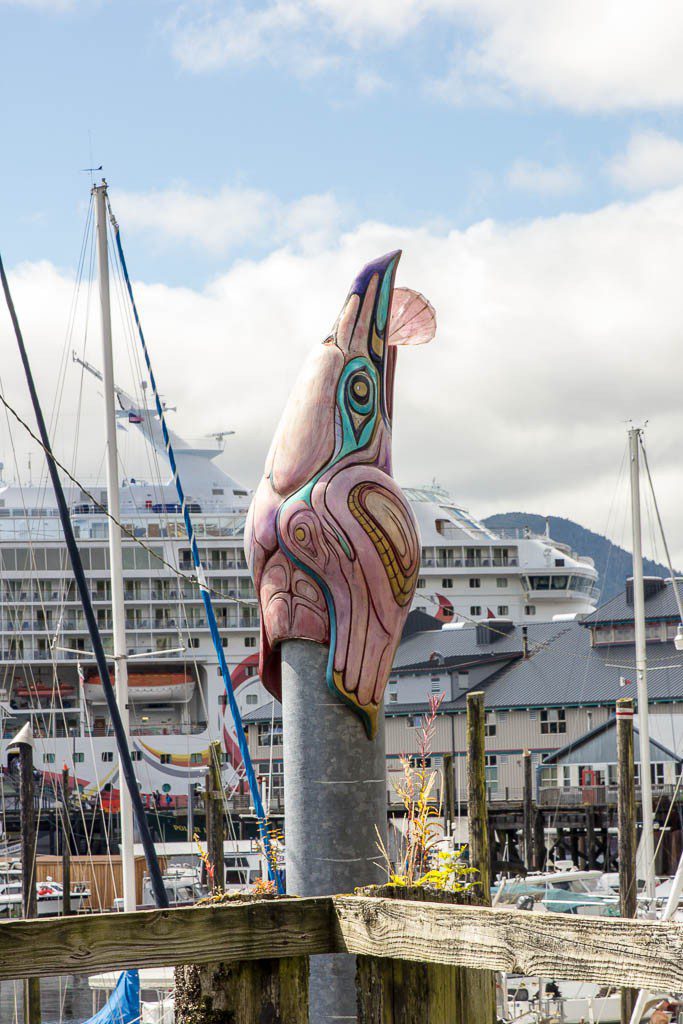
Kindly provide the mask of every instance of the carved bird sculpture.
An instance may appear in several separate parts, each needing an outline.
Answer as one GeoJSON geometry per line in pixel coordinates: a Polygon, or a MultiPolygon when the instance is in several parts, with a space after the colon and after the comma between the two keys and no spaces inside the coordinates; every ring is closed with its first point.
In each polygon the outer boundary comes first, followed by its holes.
{"type": "Polygon", "coordinates": [[[245,550],[257,591],[261,615],[260,676],[269,693],[281,699],[281,642],[298,637],[330,646],[326,681],[332,692],[359,712],[370,739],[375,735],[385,688],[415,589],[420,561],[420,540],[413,512],[391,474],[391,435],[394,375],[398,345],[427,343],[435,334],[435,311],[421,294],[393,287],[400,251],[395,251],[368,264],[356,278],[332,332],[311,354],[292,392],[268,454],[264,474],[250,507],[245,533],[245,550]]]}

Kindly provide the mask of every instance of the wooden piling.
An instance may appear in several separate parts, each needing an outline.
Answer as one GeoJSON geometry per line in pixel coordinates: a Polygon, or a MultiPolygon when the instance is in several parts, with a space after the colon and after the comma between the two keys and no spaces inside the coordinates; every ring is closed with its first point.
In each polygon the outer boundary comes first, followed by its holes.
{"type": "Polygon", "coordinates": [[[456,817],[455,810],[454,764],[454,755],[450,753],[443,756],[443,806],[444,834],[448,834],[448,830],[452,827],[456,817]]]}
{"type": "MultiPolygon", "coordinates": [[[[36,870],[35,864],[36,852],[36,824],[34,794],[33,755],[33,737],[30,725],[26,725],[17,736],[20,770],[20,815],[21,837],[22,891],[22,912],[24,918],[37,918],[37,907],[36,870]]],[[[29,978],[24,981],[23,990],[23,1014],[24,1024],[41,1024],[40,992],[39,978],[29,978]]]]}
{"type": "MultiPolygon", "coordinates": [[[[485,738],[485,713],[484,692],[476,691],[467,694],[467,766],[468,788],[468,822],[470,865],[477,870],[476,878],[479,882],[478,895],[483,905],[491,906],[491,878],[486,787],[485,738]]],[[[496,1024],[495,977],[493,973],[486,971],[466,973],[460,989],[462,995],[459,1001],[463,1024],[475,1020],[484,1024],[496,1024]]],[[[430,1016],[425,1016],[424,1020],[431,1020],[430,1016]]]]}
{"type": "Polygon", "coordinates": [[[533,782],[531,752],[527,749],[523,753],[523,831],[524,861],[527,871],[533,870],[534,866],[533,833],[533,782]]]}
{"type": "Polygon", "coordinates": [[[213,741],[209,749],[209,768],[206,779],[206,815],[207,849],[209,860],[213,868],[213,877],[211,881],[212,891],[223,890],[225,883],[224,836],[224,811],[221,766],[221,746],[220,741],[213,741]]]}
{"type": "Polygon", "coordinates": [[[467,771],[468,793],[468,818],[470,865],[476,869],[482,897],[485,904],[490,905],[490,857],[488,837],[488,824],[485,764],[485,715],[484,692],[475,691],[467,694],[467,771]]]}
{"type": "Polygon", "coordinates": [[[71,912],[71,861],[69,807],[68,801],[69,793],[69,768],[65,765],[62,771],[62,786],[61,790],[62,806],[61,814],[62,848],[61,854],[62,858],[63,913],[64,916],[69,916],[71,912]]]}
{"type": "MultiPolygon", "coordinates": [[[[618,847],[620,912],[621,918],[635,918],[637,905],[636,846],[636,817],[633,720],[634,704],[632,697],[617,699],[616,708],[618,779],[618,847]]],[[[635,989],[621,988],[621,1024],[629,1024],[637,995],[635,989]]]]}
{"type": "Polygon", "coordinates": [[[178,1024],[226,1024],[231,1021],[247,1024],[309,1024],[309,957],[291,957],[281,959],[268,959],[177,967],[175,974],[175,1019],[178,1024]]]}
{"type": "MultiPolygon", "coordinates": [[[[494,976],[491,972],[411,960],[362,955],[357,957],[356,981],[358,1024],[471,1024],[493,1024],[495,1017],[494,1009],[488,1013],[492,990],[495,1001],[494,976]]],[[[388,885],[362,890],[367,895],[402,901],[465,905],[480,904],[482,900],[479,891],[453,892],[426,887],[402,887],[388,885]]]]}
{"type": "Polygon", "coordinates": [[[547,855],[545,837],[545,826],[543,810],[539,807],[535,805],[533,816],[533,864],[534,870],[539,871],[545,870],[546,859],[547,855]]]}

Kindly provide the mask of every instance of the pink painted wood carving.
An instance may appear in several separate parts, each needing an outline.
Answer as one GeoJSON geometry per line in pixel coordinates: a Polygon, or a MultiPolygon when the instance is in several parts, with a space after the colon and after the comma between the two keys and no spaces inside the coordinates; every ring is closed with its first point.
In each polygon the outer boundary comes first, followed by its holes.
{"type": "Polygon", "coordinates": [[[250,508],[245,534],[245,549],[258,594],[261,614],[260,674],[265,687],[279,699],[281,695],[280,643],[298,637],[331,646],[326,676],[330,690],[360,713],[370,738],[375,736],[379,711],[395,653],[416,586],[420,560],[420,539],[412,510],[391,475],[391,431],[394,375],[398,345],[427,343],[435,334],[435,311],[423,296],[408,289],[393,289],[400,252],[393,252],[367,265],[356,278],[331,335],[310,356],[292,392],[267,457],[265,471],[250,508]]]}

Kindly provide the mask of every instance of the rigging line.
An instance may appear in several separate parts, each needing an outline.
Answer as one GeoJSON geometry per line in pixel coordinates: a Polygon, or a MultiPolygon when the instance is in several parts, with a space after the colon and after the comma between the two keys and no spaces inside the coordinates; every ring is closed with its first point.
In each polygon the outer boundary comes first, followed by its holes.
{"type": "Polygon", "coordinates": [[[126,537],[144,549],[177,577],[195,586],[199,587],[201,591],[207,590],[225,602],[254,607],[255,599],[243,599],[224,594],[207,585],[206,580],[202,583],[197,576],[184,573],[169,562],[152,547],[139,538],[130,527],[115,518],[79,479],[75,477],[41,440],[0,391],[0,401],[8,411],[29,434],[45,453],[49,463],[51,462],[66,475],[69,480],[74,483],[101,513],[118,527],[126,537]]]}
{"type": "Polygon", "coordinates": [[[62,524],[63,531],[90,634],[111,719],[115,731],[119,755],[126,780],[153,884],[157,905],[163,908],[169,905],[144,809],[137,786],[131,758],[113,687],[110,681],[106,656],[97,624],[87,582],[56,463],[52,453],[41,407],[3,263],[0,255],[0,276],[7,305],[14,330],[43,446],[48,460],[48,465],[62,524]]]}
{"type": "Polygon", "coordinates": [[[680,594],[677,577],[672,565],[672,561],[668,544],[664,530],[659,508],[654,488],[646,450],[643,439],[641,434],[640,439],[640,443],[648,481],[663,545],[667,560],[667,565],[670,571],[673,589],[680,619],[683,623],[683,602],[680,594]]]}
{"type": "Polygon", "coordinates": [[[238,745],[242,758],[257,819],[258,828],[265,852],[270,879],[276,884],[278,891],[283,892],[282,881],[272,861],[270,837],[267,818],[264,810],[238,705],[235,697],[230,674],[220,636],[212,602],[200,557],[189,509],[180,480],[164,413],[136,305],[121,243],[120,232],[107,195],[107,201],[120,261],[146,365],[155,399],[156,406],[173,478],[183,513],[194,564],[200,584],[201,592],[212,637],[231,711],[238,745]]]}

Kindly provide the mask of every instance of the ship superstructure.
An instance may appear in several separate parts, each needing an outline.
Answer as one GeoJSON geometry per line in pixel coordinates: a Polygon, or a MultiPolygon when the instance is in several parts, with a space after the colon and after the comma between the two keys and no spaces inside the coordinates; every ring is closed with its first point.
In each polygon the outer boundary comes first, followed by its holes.
{"type": "MultiPolygon", "coordinates": [[[[185,804],[189,787],[204,780],[210,741],[221,738],[230,765],[225,779],[240,789],[240,764],[226,707],[225,692],[193,568],[180,507],[172,484],[147,482],[132,478],[121,481],[121,515],[126,534],[123,549],[132,752],[141,789],[150,804],[168,808],[185,804]]],[[[44,486],[20,486],[0,481],[0,709],[3,719],[2,764],[6,771],[10,739],[28,718],[37,737],[36,767],[49,776],[67,766],[85,797],[116,801],[118,786],[116,750],[82,612],[69,567],[53,496],[44,486]]],[[[407,489],[422,535],[422,566],[414,604],[446,624],[503,616],[521,623],[592,612],[598,579],[592,563],[546,537],[501,535],[484,527],[436,487],[407,489]]],[[[219,468],[214,459],[223,451],[223,434],[194,446],[175,434],[172,439],[215,607],[223,644],[241,708],[250,709],[270,700],[257,679],[259,613],[242,546],[244,525],[252,493],[219,468]]],[[[111,648],[111,607],[106,490],[101,486],[84,490],[71,486],[66,491],[104,642],[111,648]]],[[[141,431],[166,468],[163,441],[155,414],[118,390],[121,420],[141,431]]],[[[281,764],[268,767],[280,775],[281,764]]]]}

